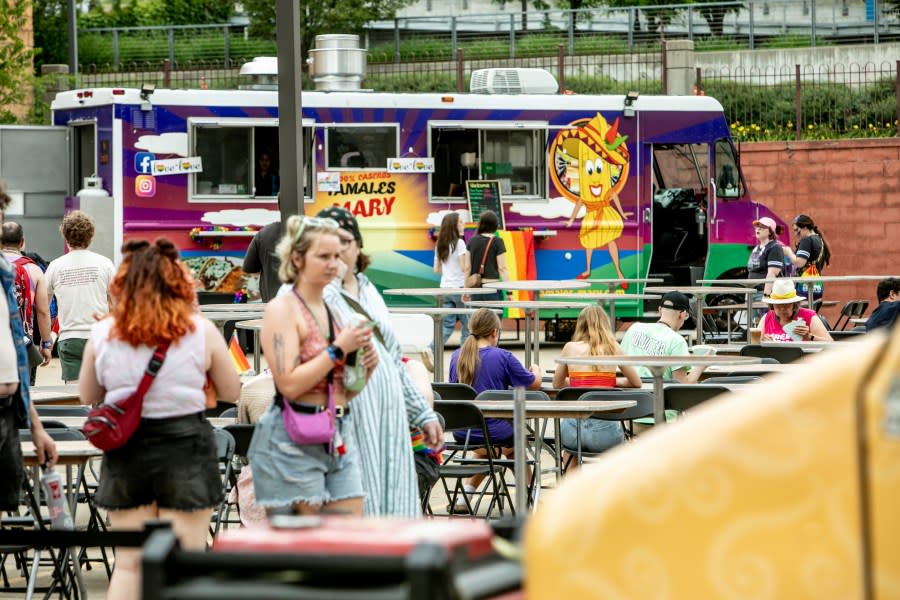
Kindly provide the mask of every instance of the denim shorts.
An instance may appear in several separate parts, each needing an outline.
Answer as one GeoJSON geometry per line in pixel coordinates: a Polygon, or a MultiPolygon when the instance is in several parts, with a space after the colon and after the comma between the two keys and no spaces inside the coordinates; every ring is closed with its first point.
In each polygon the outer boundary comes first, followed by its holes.
{"type": "MultiPolygon", "coordinates": [[[[577,422],[582,423],[581,432],[581,450],[588,452],[601,452],[621,443],[624,441],[624,432],[619,422],[588,418],[577,422]]],[[[575,419],[562,419],[560,427],[560,437],[563,445],[568,450],[577,451],[577,432],[575,419]]]]}
{"type": "Polygon", "coordinates": [[[16,510],[20,503],[20,497],[24,475],[23,457],[21,451],[15,407],[9,406],[0,410],[0,511],[16,510]]]}
{"type": "Polygon", "coordinates": [[[111,510],[127,510],[157,502],[157,508],[184,511],[203,509],[218,505],[224,496],[213,429],[202,413],[161,419],[143,419],[138,429],[124,446],[104,454],[95,502],[98,506],[111,510]]]}
{"type": "Polygon", "coordinates": [[[324,444],[305,445],[299,446],[290,440],[284,427],[280,408],[272,404],[257,424],[248,453],[248,458],[253,470],[253,478],[257,504],[267,508],[287,507],[297,503],[320,505],[335,501],[365,496],[350,413],[337,420],[337,427],[343,439],[346,451],[343,455],[332,454],[324,444]]]}
{"type": "Polygon", "coordinates": [[[69,338],[58,342],[57,349],[60,361],[61,371],[61,378],[65,381],[73,381],[78,380],[85,346],[88,340],[85,338],[69,338]]]}

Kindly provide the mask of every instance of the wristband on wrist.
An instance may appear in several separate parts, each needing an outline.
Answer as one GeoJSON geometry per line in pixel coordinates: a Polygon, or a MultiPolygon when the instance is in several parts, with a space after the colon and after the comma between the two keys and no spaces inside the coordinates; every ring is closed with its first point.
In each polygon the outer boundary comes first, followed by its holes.
{"type": "Polygon", "coordinates": [[[44,349],[51,349],[53,345],[53,342],[49,340],[46,340],[41,342],[41,348],[44,349]]]}
{"type": "Polygon", "coordinates": [[[339,347],[333,344],[327,347],[326,350],[327,353],[332,362],[336,365],[342,365],[344,361],[343,362],[343,358],[338,356],[339,347]]]}

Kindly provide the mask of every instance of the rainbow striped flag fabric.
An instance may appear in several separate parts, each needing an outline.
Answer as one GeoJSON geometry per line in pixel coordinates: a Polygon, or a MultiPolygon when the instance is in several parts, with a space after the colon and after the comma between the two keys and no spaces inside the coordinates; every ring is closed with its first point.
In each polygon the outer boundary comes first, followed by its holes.
{"type": "MultiPolygon", "coordinates": [[[[500,230],[497,235],[502,239],[506,248],[506,262],[509,274],[511,280],[532,280],[537,278],[534,250],[534,237],[531,229],[512,231],[500,230]]],[[[533,296],[532,292],[517,291],[507,292],[507,300],[531,300],[533,296]]],[[[515,319],[524,318],[524,310],[516,308],[505,310],[505,317],[515,319]]]]}
{"type": "Polygon", "coordinates": [[[228,346],[229,355],[236,370],[239,375],[243,374],[251,370],[251,367],[246,356],[241,347],[236,333],[233,333],[228,346]]]}

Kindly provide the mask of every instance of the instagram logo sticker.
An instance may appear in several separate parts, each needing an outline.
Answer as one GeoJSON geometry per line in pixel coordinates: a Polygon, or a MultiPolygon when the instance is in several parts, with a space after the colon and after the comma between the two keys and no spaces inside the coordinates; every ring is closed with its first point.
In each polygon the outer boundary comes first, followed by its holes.
{"type": "Polygon", "coordinates": [[[148,175],[138,175],[135,179],[135,191],[138,197],[151,197],[155,196],[156,190],[156,184],[155,177],[148,175]]]}

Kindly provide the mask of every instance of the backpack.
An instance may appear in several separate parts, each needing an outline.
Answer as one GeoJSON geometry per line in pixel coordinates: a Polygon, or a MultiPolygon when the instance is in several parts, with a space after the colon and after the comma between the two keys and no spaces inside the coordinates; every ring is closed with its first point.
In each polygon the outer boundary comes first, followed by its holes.
{"type": "Polygon", "coordinates": [[[19,311],[25,333],[29,340],[33,340],[33,317],[34,299],[31,276],[28,271],[27,264],[37,264],[26,256],[19,256],[9,262],[15,267],[15,293],[19,311]]]}

